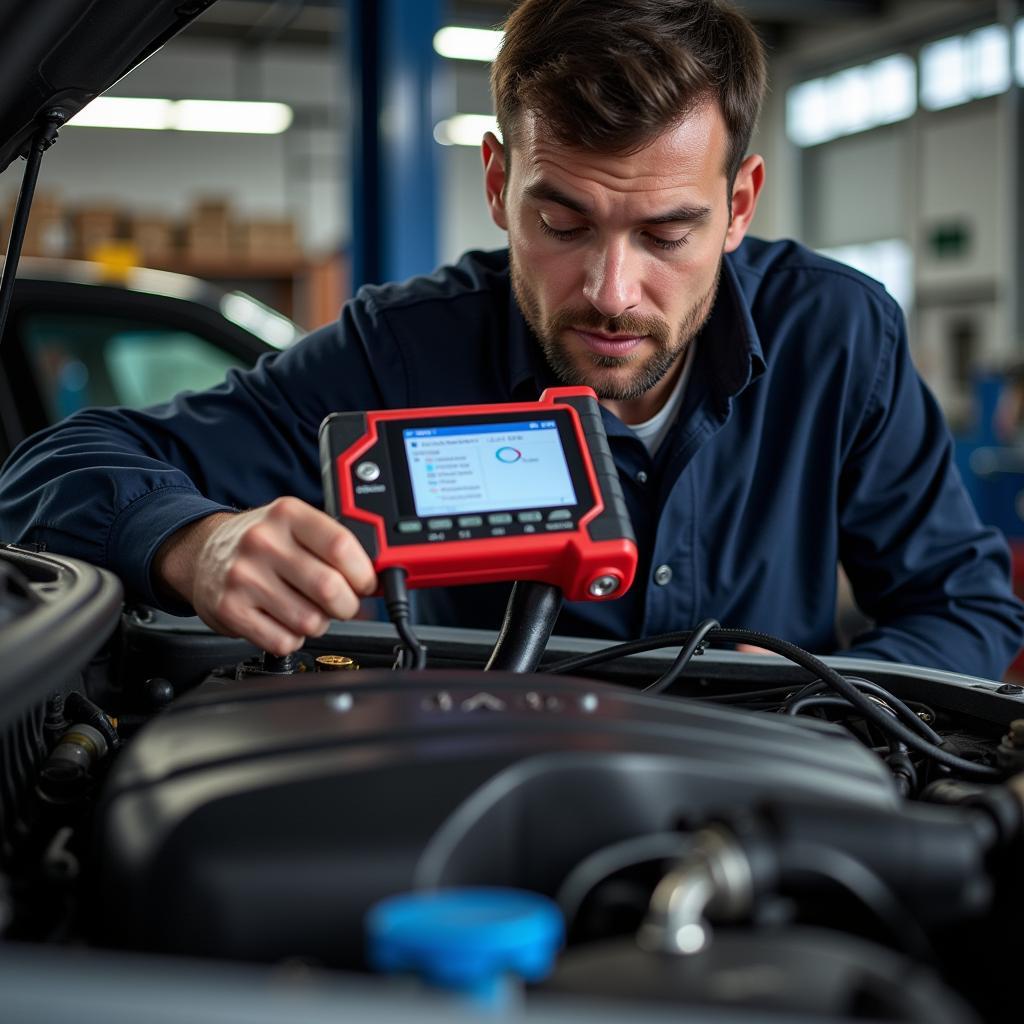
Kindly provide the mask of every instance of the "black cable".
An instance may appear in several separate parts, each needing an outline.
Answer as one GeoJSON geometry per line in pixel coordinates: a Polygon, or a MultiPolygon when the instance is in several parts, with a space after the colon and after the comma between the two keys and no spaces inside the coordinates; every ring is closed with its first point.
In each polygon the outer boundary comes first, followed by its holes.
{"type": "MultiPolygon", "coordinates": [[[[886,733],[906,744],[910,749],[970,778],[981,780],[1003,779],[1005,773],[998,769],[976,763],[952,754],[925,739],[898,719],[892,717],[834,669],[796,645],[770,635],[742,629],[724,628],[709,632],[708,639],[751,644],[781,655],[806,670],[849,701],[864,718],[886,733]]],[[[630,655],[666,647],[687,644],[692,635],[692,631],[669,633],[620,644],[585,655],[563,660],[546,667],[546,672],[563,673],[611,661],[630,655]]]]}
{"type": "Polygon", "coordinates": [[[690,639],[691,631],[682,631],[662,634],[638,640],[623,642],[587,654],[574,656],[545,666],[542,671],[549,673],[570,673],[578,669],[613,661],[630,655],[673,646],[684,646],[690,639]]]}
{"type": "Polygon", "coordinates": [[[848,712],[857,710],[845,698],[830,695],[814,694],[808,694],[791,701],[784,707],[784,714],[792,716],[799,716],[803,711],[821,708],[832,708],[844,710],[848,712]]]}
{"type": "Polygon", "coordinates": [[[726,704],[744,704],[750,702],[766,702],[772,700],[783,701],[794,696],[799,688],[793,685],[758,690],[691,696],[687,699],[698,701],[726,704]]]}
{"type": "MultiPolygon", "coordinates": [[[[863,692],[874,695],[886,703],[900,720],[919,733],[923,738],[940,747],[944,742],[942,737],[916,714],[905,703],[883,687],[872,681],[860,677],[846,676],[845,678],[863,692]]],[[[793,698],[796,699],[819,691],[828,685],[822,680],[816,680],[800,690],[793,698]]]]}
{"type": "Polygon", "coordinates": [[[535,581],[516,581],[512,587],[497,640],[485,667],[485,671],[504,671],[516,673],[532,673],[541,660],[563,603],[563,592],[559,586],[535,581]]]}
{"type": "Polygon", "coordinates": [[[661,677],[640,692],[647,693],[660,693],[666,690],[681,676],[687,665],[694,655],[703,652],[706,639],[710,631],[722,628],[717,620],[709,618],[702,621],[692,632],[689,640],[669,668],[661,677]]]}
{"type": "MultiPolygon", "coordinates": [[[[855,712],[857,711],[845,698],[814,692],[802,695],[798,694],[781,709],[784,714],[795,716],[806,710],[831,708],[855,712]]],[[[910,758],[906,758],[907,746],[893,737],[888,737],[887,749],[890,757],[903,755],[908,765],[910,758]]],[[[886,706],[882,710],[887,710],[896,718],[895,712],[886,706]]],[[[843,718],[828,721],[842,722],[843,718]]],[[[903,760],[899,768],[904,769],[903,760]]],[[[877,751],[876,747],[870,749],[877,751]]]]}
{"type": "Polygon", "coordinates": [[[422,670],[426,664],[426,648],[415,635],[410,623],[410,610],[408,594],[405,583],[406,573],[404,569],[399,568],[383,569],[380,575],[384,582],[385,602],[389,617],[394,624],[408,657],[399,657],[401,663],[398,667],[422,670]]]}

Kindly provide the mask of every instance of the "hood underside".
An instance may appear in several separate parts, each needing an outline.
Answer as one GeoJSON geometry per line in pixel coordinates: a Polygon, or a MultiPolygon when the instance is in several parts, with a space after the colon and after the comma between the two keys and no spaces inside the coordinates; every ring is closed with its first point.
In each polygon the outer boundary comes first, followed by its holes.
{"type": "Polygon", "coordinates": [[[43,0],[31,4],[21,0],[0,0],[0,171],[28,151],[30,140],[37,132],[40,120],[51,111],[61,111],[66,121],[205,11],[215,0],[43,0]]]}

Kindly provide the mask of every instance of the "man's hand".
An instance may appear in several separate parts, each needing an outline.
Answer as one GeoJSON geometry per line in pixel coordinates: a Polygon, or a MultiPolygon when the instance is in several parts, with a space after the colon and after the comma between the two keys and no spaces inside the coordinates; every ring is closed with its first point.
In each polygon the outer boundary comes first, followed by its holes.
{"type": "Polygon", "coordinates": [[[370,595],[378,586],[372,563],[352,533],[328,515],[296,498],[282,497],[265,506],[242,513],[217,513],[180,529],[161,546],[153,563],[156,583],[190,603],[203,621],[223,635],[239,636],[278,656],[299,649],[307,636],[322,636],[332,618],[350,619],[358,612],[360,595],[370,595]]]}

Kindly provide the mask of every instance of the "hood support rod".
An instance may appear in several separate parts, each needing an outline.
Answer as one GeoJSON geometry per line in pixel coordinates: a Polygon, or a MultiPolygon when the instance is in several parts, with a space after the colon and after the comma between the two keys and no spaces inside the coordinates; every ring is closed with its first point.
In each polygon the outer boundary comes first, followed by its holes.
{"type": "Polygon", "coordinates": [[[0,280],[0,340],[2,340],[12,297],[16,275],[43,153],[57,140],[59,129],[66,119],[62,112],[55,110],[47,113],[36,136],[32,140],[26,158],[27,162],[14,214],[11,232],[0,280]]]}

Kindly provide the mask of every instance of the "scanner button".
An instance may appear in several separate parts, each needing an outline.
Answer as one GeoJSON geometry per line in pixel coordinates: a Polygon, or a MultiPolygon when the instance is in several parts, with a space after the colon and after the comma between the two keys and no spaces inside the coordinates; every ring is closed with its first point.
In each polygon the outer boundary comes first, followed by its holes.
{"type": "Polygon", "coordinates": [[[556,509],[550,512],[549,511],[547,518],[549,522],[563,521],[571,519],[572,515],[571,511],[568,509],[556,509]]]}
{"type": "Polygon", "coordinates": [[[462,516],[457,519],[458,527],[467,528],[479,527],[483,525],[483,520],[481,516],[473,515],[468,516],[462,516]]]}
{"type": "Polygon", "coordinates": [[[494,513],[487,515],[488,523],[493,526],[498,526],[507,525],[512,523],[512,516],[508,513],[494,513]]]}
{"type": "Polygon", "coordinates": [[[450,518],[433,518],[427,520],[427,526],[429,530],[450,530],[453,526],[453,520],[450,518]]]}
{"type": "Polygon", "coordinates": [[[406,520],[397,522],[397,529],[399,533],[408,534],[418,533],[422,531],[422,523],[418,520],[406,520]]]}
{"type": "Polygon", "coordinates": [[[358,464],[355,470],[355,475],[362,481],[370,483],[376,481],[381,475],[381,471],[379,465],[371,461],[365,461],[358,464]]]}
{"type": "Polygon", "coordinates": [[[532,523],[541,522],[543,519],[543,514],[539,511],[523,511],[518,513],[517,514],[517,520],[521,523],[532,523]]]}

